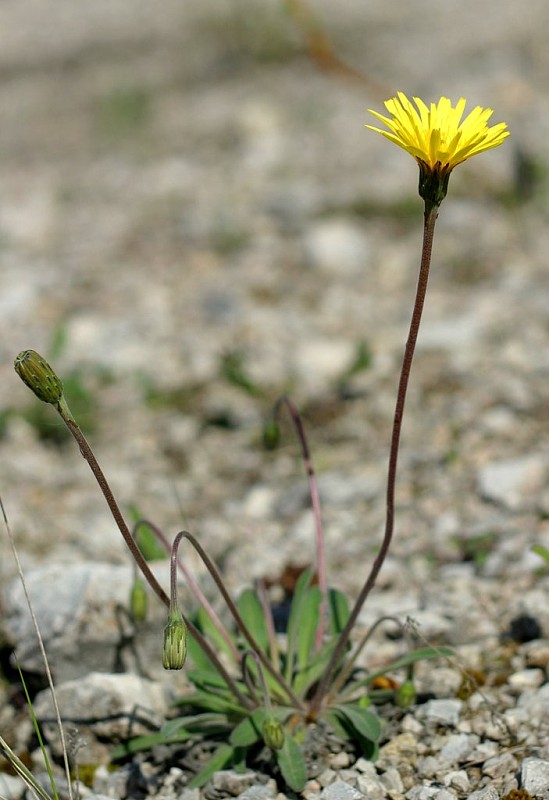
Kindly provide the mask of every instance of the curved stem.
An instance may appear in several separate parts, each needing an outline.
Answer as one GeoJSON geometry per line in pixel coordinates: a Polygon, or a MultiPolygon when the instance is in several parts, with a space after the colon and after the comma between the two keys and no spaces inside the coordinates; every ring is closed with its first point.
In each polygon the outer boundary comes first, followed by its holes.
{"type": "Polygon", "coordinates": [[[158,582],[148,565],[139,548],[133,538],[102,470],[98,463],[90,446],[80,428],[71,415],[67,413],[61,405],[58,410],[65,424],[75,439],[79,446],[81,454],[88,463],[104,496],[113,517],[134,559],[150,586],[164,604],[169,608],[169,598],[158,582]]]}
{"type": "Polygon", "coordinates": [[[386,557],[392,540],[394,525],[394,503],[396,476],[401,429],[408,384],[419,330],[428,282],[435,226],[438,213],[438,206],[428,207],[426,203],[424,218],[424,225],[422,255],[414,305],[401,369],[394,415],[389,458],[386,503],[386,520],[384,537],[369,574],[361,590],[345,626],[341,633],[329,663],[310,704],[309,715],[312,720],[317,716],[324,698],[330,686],[335,670],[343,655],[349,637],[365,601],[373,587],[386,557]]]}
{"type": "Polygon", "coordinates": [[[210,573],[239,629],[257,655],[266,670],[274,678],[290,699],[296,708],[303,709],[303,703],[283,677],[271,664],[265,654],[260,647],[242,618],[235,604],[227,590],[219,573],[214,563],[193,535],[188,532],[182,532],[182,536],[188,540],[199,554],[203,562],[210,573]]]}
{"type": "MultiPolygon", "coordinates": [[[[194,596],[204,608],[212,623],[231,651],[236,662],[240,661],[240,655],[230,636],[212,606],[209,602],[192,574],[179,557],[177,556],[176,562],[194,596]]],[[[141,519],[134,526],[132,533],[134,539],[140,527],[144,526],[148,527],[161,542],[168,552],[172,552],[172,546],[160,528],[149,520],[141,519]]]]}
{"type": "Polygon", "coordinates": [[[365,633],[352,654],[345,662],[344,666],[330,687],[329,692],[329,697],[336,697],[350,676],[353,670],[358,657],[379,626],[384,623],[390,621],[400,628],[401,632],[405,635],[405,625],[399,621],[396,617],[389,615],[384,615],[378,619],[366,633],[365,633]]]}
{"type": "MultiPolygon", "coordinates": [[[[115,521],[125,541],[142,573],[149,584],[163,603],[169,608],[170,604],[170,599],[160,585],[151,571],[139,548],[134,540],[106,479],[87,440],[64,402],[56,407],[61,417],[78,444],[82,455],[88,463],[104,496],[115,521]]],[[[185,624],[207,656],[212,662],[229,687],[236,699],[245,707],[250,709],[254,706],[239,689],[236,683],[222,664],[215,652],[192,622],[183,614],[185,624]]]]}

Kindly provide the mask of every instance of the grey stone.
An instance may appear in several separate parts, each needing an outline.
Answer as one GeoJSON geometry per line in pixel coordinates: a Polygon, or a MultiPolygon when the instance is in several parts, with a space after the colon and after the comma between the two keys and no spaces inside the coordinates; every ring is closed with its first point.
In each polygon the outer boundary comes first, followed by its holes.
{"type": "Polygon", "coordinates": [[[464,794],[468,792],[470,788],[470,782],[466,770],[455,770],[444,775],[444,783],[447,788],[457,790],[460,794],[464,794]]]}
{"type": "Polygon", "coordinates": [[[459,763],[467,758],[478,742],[479,737],[463,733],[450,735],[440,751],[440,757],[450,763],[459,763]]]}
{"type": "Polygon", "coordinates": [[[23,800],[26,791],[26,787],[23,781],[19,777],[8,775],[4,773],[0,773],[0,797],[5,798],[5,800],[23,800]]]}
{"type": "Polygon", "coordinates": [[[350,757],[348,753],[344,751],[334,754],[330,759],[330,767],[335,770],[344,769],[348,767],[350,763],[350,757]]]}
{"type": "Polygon", "coordinates": [[[337,773],[334,769],[328,768],[321,773],[317,776],[317,780],[321,787],[325,787],[329,785],[335,781],[338,777],[337,773]]]}
{"type": "Polygon", "coordinates": [[[478,477],[479,492],[483,498],[490,500],[512,510],[516,510],[527,507],[532,504],[535,493],[540,491],[545,482],[547,469],[547,459],[540,455],[535,454],[513,459],[507,459],[486,464],[481,468],[478,477]]]}
{"type": "Polygon", "coordinates": [[[240,794],[238,796],[238,800],[271,800],[277,796],[277,790],[276,783],[271,780],[267,785],[253,785],[246,789],[240,794]]]}
{"type": "MultiPolygon", "coordinates": [[[[164,721],[169,705],[162,685],[131,674],[92,673],[84,678],[67,682],[56,687],[57,700],[65,727],[77,730],[79,742],[77,756],[78,764],[109,763],[109,748],[98,739],[117,739],[122,740],[157,730],[164,721]]],[[[46,689],[37,695],[34,702],[35,713],[42,726],[54,754],[60,755],[61,749],[50,690],[46,689]]]]}
{"type": "Polygon", "coordinates": [[[201,796],[200,789],[197,788],[193,789],[189,789],[187,788],[180,794],[178,800],[200,800],[201,796]]]}
{"type": "Polygon", "coordinates": [[[358,273],[366,267],[371,258],[371,248],[363,229],[346,218],[335,219],[333,218],[313,224],[307,231],[304,237],[304,248],[306,258],[312,266],[324,272],[342,277],[358,273]]]}
{"type": "Polygon", "coordinates": [[[225,793],[231,796],[235,797],[242,794],[243,792],[251,787],[256,779],[255,773],[251,772],[239,773],[233,770],[220,770],[213,775],[212,780],[213,787],[216,791],[225,793]]]}
{"type": "Polygon", "coordinates": [[[357,776],[356,781],[356,788],[369,800],[383,800],[387,793],[386,788],[380,780],[364,773],[357,776]]]}
{"type": "MultiPolygon", "coordinates": [[[[131,566],[117,566],[96,562],[77,564],[51,564],[29,571],[26,575],[26,582],[54,677],[60,683],[82,676],[94,671],[111,672],[135,665],[135,657],[129,636],[133,628],[127,612],[134,571],[131,566]]],[[[8,640],[16,647],[21,668],[41,674],[45,671],[20,581],[15,579],[5,593],[4,630],[8,640]]],[[[159,661],[161,635],[165,614],[161,604],[150,602],[148,622],[140,628],[139,649],[142,658],[153,663],[153,656],[159,661]]]]}
{"type": "Polygon", "coordinates": [[[468,800],[499,800],[500,796],[498,789],[491,785],[484,788],[474,792],[469,795],[468,800]]]}
{"type": "Polygon", "coordinates": [[[483,773],[494,779],[501,778],[516,771],[517,767],[517,761],[511,752],[503,752],[485,761],[482,768],[483,773]]]}
{"type": "Polygon", "coordinates": [[[452,727],[456,726],[459,720],[459,716],[463,705],[462,701],[455,699],[434,699],[428,701],[421,710],[421,715],[428,723],[435,723],[442,726],[452,727]]]}
{"type": "Polygon", "coordinates": [[[409,800],[434,800],[438,795],[441,790],[435,786],[424,785],[426,786],[415,786],[408,791],[405,796],[409,800]]]}
{"type": "Polygon", "coordinates": [[[523,760],[521,766],[521,788],[525,790],[530,794],[542,800],[549,798],[549,761],[532,757],[530,757],[523,760]]]}
{"type": "Polygon", "coordinates": [[[527,688],[537,688],[542,685],[545,679],[545,675],[543,670],[539,668],[530,668],[516,672],[509,676],[508,681],[509,685],[516,689],[521,691],[527,688]]]}
{"type": "Polygon", "coordinates": [[[322,791],[320,796],[321,800],[362,800],[365,796],[363,793],[344,781],[338,780],[327,787],[322,791]]]}
{"type": "Polygon", "coordinates": [[[396,767],[390,767],[378,778],[387,791],[400,794],[404,794],[404,786],[399,772],[396,767]]]}

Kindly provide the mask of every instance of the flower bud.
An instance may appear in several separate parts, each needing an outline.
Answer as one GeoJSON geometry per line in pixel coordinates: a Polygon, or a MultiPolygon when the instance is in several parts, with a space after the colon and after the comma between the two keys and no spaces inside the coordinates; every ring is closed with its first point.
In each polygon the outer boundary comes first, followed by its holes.
{"type": "Polygon", "coordinates": [[[278,446],[280,439],[280,427],[276,419],[272,418],[265,422],[263,429],[263,443],[266,450],[274,450],[278,446]]]}
{"type": "Polygon", "coordinates": [[[58,406],[63,396],[63,385],[57,375],[43,357],[33,350],[25,350],[20,353],[15,360],[14,365],[16,371],[25,384],[29,387],[40,400],[58,406]]]}
{"type": "Polygon", "coordinates": [[[162,661],[164,669],[169,670],[178,670],[183,667],[186,657],[187,650],[186,643],[186,627],[181,613],[177,610],[174,611],[170,610],[168,617],[168,623],[164,629],[164,638],[162,656],[162,661]]]}
{"type": "Polygon", "coordinates": [[[134,622],[141,623],[145,621],[147,615],[148,605],[148,597],[144,581],[138,577],[136,577],[131,588],[130,599],[130,609],[134,622]]]}
{"type": "Polygon", "coordinates": [[[274,716],[268,716],[264,721],[262,727],[262,735],[265,743],[270,749],[279,750],[283,747],[285,738],[284,732],[281,724],[274,716]]]}
{"type": "Polygon", "coordinates": [[[402,683],[395,693],[395,704],[401,708],[407,708],[414,704],[416,699],[416,689],[412,680],[408,679],[402,683]]]}

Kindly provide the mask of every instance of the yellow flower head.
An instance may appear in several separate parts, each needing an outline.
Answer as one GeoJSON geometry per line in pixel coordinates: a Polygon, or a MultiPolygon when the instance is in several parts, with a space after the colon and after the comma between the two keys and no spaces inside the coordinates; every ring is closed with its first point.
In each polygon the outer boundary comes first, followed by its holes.
{"type": "Polygon", "coordinates": [[[472,156],[500,145],[509,134],[505,122],[489,127],[487,123],[493,113],[492,109],[477,106],[462,120],[466,102],[462,97],[454,108],[448,98],[442,96],[437,104],[431,103],[429,108],[420,98],[413,97],[415,105],[400,91],[397,96],[385,102],[386,109],[392,116],[387,118],[374,110],[369,111],[389,129],[385,130],[369,125],[365,126],[378,132],[404,149],[416,159],[420,167],[420,195],[425,197],[421,190],[422,180],[427,178],[430,184],[435,180],[440,184],[445,183],[439,199],[431,198],[438,206],[445,195],[450,172],[456,166],[472,156]]]}

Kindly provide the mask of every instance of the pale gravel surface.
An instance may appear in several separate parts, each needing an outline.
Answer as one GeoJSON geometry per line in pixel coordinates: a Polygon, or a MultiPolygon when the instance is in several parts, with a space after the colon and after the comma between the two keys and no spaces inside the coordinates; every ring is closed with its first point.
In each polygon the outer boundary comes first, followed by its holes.
{"type": "MultiPolygon", "coordinates": [[[[407,408],[400,462],[397,533],[390,559],[363,616],[364,624],[387,612],[414,616],[427,638],[461,645],[465,664],[492,650],[514,615],[528,610],[549,636],[548,585],[530,546],[549,543],[548,437],[549,291],[546,165],[549,159],[548,3],[488,0],[315,3],[341,55],[372,79],[371,85],[352,84],[317,71],[300,47],[300,37],[277,3],[162,3],[162,13],[148,3],[123,0],[76,4],[27,1],[0,5],[0,407],[26,409],[34,402],[12,371],[13,357],[25,347],[49,354],[55,330],[64,329],[67,341],[54,363],[62,375],[78,366],[98,403],[93,446],[123,505],[137,501],[142,512],[172,534],[184,524],[222,561],[232,588],[308,556],[312,533],[297,450],[287,433],[281,450],[267,455],[259,445],[261,424],[275,396],[286,389],[305,410],[324,501],[332,582],[356,593],[382,530],[387,449],[397,376],[416,278],[422,228],[413,159],[363,127],[367,111],[398,89],[428,98],[461,96],[495,109],[494,121],[507,120],[513,136],[503,147],[456,170],[440,216],[425,315],[407,408]],[[220,358],[237,349],[264,396],[254,399],[221,379],[220,358]],[[351,380],[353,399],[337,403],[336,386],[362,339],[372,354],[372,367],[351,380]],[[490,533],[489,553],[479,569],[462,561],[472,539],[490,533]],[[119,119],[121,91],[136,98],[144,119],[119,119]],[[517,188],[524,159],[536,166],[531,196],[522,198],[517,188]],[[181,395],[181,405],[147,406],[147,388],[181,395]],[[234,421],[232,431],[203,424],[219,413],[234,421]]],[[[0,489],[26,567],[81,559],[126,564],[124,548],[76,447],[57,449],[43,445],[21,415],[11,413],[1,442],[0,489]]],[[[468,787],[449,781],[445,789],[463,797],[487,780],[471,767],[468,787]]],[[[546,757],[544,732],[537,730],[522,754],[546,757]]],[[[15,572],[3,537],[0,542],[4,580],[15,572]]],[[[520,692],[516,688],[494,702],[513,707],[520,692]]],[[[517,764],[508,764],[497,787],[509,785],[517,764]]],[[[440,753],[424,726],[416,735],[440,753]]],[[[431,780],[427,767],[413,779],[423,785],[431,780]]],[[[528,662],[520,653],[513,668],[520,674],[528,662]]]]}

